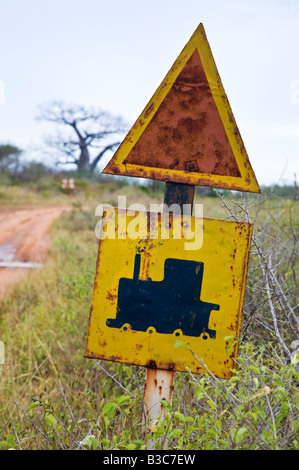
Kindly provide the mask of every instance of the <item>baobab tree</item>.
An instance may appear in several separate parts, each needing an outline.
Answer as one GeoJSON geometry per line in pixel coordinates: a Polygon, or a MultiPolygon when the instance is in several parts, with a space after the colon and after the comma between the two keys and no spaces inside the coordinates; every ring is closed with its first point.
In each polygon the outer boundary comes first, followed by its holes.
{"type": "Polygon", "coordinates": [[[47,139],[46,144],[52,149],[54,148],[58,157],[56,161],[57,164],[69,164],[76,165],[78,170],[82,170],[86,173],[92,173],[107,151],[114,151],[120,143],[121,138],[126,130],[126,125],[122,118],[118,116],[114,116],[107,112],[100,109],[88,108],[78,105],[68,105],[61,101],[52,101],[40,107],[37,119],[57,124],[60,128],[56,136],[47,139]]]}

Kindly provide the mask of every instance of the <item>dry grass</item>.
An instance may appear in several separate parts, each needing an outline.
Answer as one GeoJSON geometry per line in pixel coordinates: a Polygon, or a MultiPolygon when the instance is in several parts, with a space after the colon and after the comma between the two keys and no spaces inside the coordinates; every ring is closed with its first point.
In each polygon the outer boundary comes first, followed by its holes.
{"type": "MultiPolygon", "coordinates": [[[[94,210],[88,211],[78,207],[55,223],[52,230],[51,260],[42,270],[34,272],[0,304],[0,338],[5,344],[5,364],[1,366],[0,399],[0,444],[2,448],[35,449],[142,449],[146,447],[141,420],[144,376],[145,369],[83,358],[97,249],[93,228],[95,224],[94,210]]],[[[167,404],[166,424],[158,424],[151,438],[155,439],[167,431],[169,449],[299,449],[298,390],[298,374],[286,355],[273,323],[272,306],[277,320],[280,335],[287,347],[296,336],[295,323],[290,314],[281,311],[281,294],[271,291],[269,300],[266,281],[255,246],[252,256],[244,318],[242,342],[235,376],[227,382],[207,375],[176,374],[174,405],[167,404]]],[[[296,312],[295,292],[298,269],[294,260],[294,236],[298,227],[293,206],[290,214],[291,203],[283,202],[269,213],[267,203],[261,207],[255,207],[257,245],[268,260],[276,254],[275,263],[277,277],[291,307],[296,312]],[[269,242],[272,236],[274,245],[269,242]]],[[[211,217],[230,216],[219,200],[204,200],[204,215],[211,217]]],[[[100,202],[109,202],[103,192],[100,202]]],[[[127,193],[133,201],[134,195],[129,188],[127,193]]],[[[245,217],[244,209],[237,216],[245,217]]],[[[116,192],[109,197],[115,200],[116,192]]]]}

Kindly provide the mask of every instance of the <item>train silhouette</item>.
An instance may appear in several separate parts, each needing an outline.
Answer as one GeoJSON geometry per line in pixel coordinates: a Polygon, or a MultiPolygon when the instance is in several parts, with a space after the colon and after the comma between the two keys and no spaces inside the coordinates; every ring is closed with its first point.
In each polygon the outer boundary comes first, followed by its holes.
{"type": "Polygon", "coordinates": [[[153,333],[155,328],[157,333],[170,334],[199,337],[202,333],[204,339],[216,337],[216,331],[208,328],[211,311],[220,309],[219,305],[200,300],[204,268],[204,263],[200,262],[169,258],[165,259],[164,272],[164,277],[163,281],[139,280],[141,255],[137,252],[135,260],[133,279],[125,278],[120,278],[119,282],[116,318],[107,318],[106,326],[113,328],[122,328],[127,329],[129,325],[132,330],[153,333]]]}

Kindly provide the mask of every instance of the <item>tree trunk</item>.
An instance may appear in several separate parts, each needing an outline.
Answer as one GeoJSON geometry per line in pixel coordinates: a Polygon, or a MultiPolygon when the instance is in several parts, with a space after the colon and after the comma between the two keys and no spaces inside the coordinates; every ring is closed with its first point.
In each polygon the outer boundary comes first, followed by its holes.
{"type": "Polygon", "coordinates": [[[90,172],[90,160],[89,151],[86,145],[82,146],[81,147],[81,151],[80,156],[78,160],[77,167],[78,165],[78,170],[83,170],[86,172],[90,172]]]}

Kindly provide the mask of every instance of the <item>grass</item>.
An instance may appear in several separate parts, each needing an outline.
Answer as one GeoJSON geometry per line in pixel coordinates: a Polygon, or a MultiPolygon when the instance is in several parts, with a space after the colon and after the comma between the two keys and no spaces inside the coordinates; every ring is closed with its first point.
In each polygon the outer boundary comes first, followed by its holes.
{"type": "MultiPolygon", "coordinates": [[[[273,325],[271,304],[278,319],[280,335],[287,346],[299,336],[289,312],[281,312],[280,297],[273,293],[269,304],[257,248],[252,249],[240,348],[234,377],[227,381],[206,374],[195,376],[188,373],[176,373],[173,403],[164,402],[166,417],[164,422],[157,422],[150,435],[145,436],[142,420],[142,403],[145,368],[83,358],[97,250],[97,241],[94,234],[95,219],[94,210],[83,209],[79,202],[72,211],[55,222],[51,229],[52,243],[49,261],[42,270],[34,271],[0,303],[0,339],[5,343],[5,364],[1,365],[0,398],[0,448],[8,449],[145,449],[151,439],[159,449],[159,438],[167,433],[167,448],[196,450],[207,449],[254,450],[299,449],[299,396],[299,376],[294,364],[287,357],[273,325]]],[[[253,208],[258,246],[270,253],[273,264],[292,308],[296,307],[295,292],[298,269],[294,256],[298,223],[295,203],[289,200],[271,201],[265,200],[253,208]]],[[[218,199],[203,199],[205,216],[220,217],[229,215],[218,199]]],[[[117,202],[117,190],[113,193],[104,190],[99,195],[99,202],[117,202]]],[[[124,188],[129,201],[135,202],[135,188],[124,188]]],[[[152,201],[151,196],[137,192],[141,202],[152,201]]],[[[242,205],[233,212],[244,218],[242,205]]],[[[99,194],[89,199],[94,206],[99,194]]]]}
{"type": "MultiPolygon", "coordinates": [[[[67,194],[61,189],[62,177],[52,177],[39,179],[35,183],[8,185],[0,184],[0,204],[1,210],[10,209],[20,209],[32,207],[71,205],[80,205],[84,206],[92,204],[95,205],[102,202],[109,203],[117,203],[118,193],[127,196],[128,203],[137,202],[141,202],[146,203],[152,201],[152,194],[147,194],[147,190],[135,186],[127,185],[121,186],[113,181],[109,181],[105,183],[80,179],[75,179],[75,189],[73,193],[67,194]]],[[[157,201],[159,200],[159,196],[157,196],[157,201]]]]}

